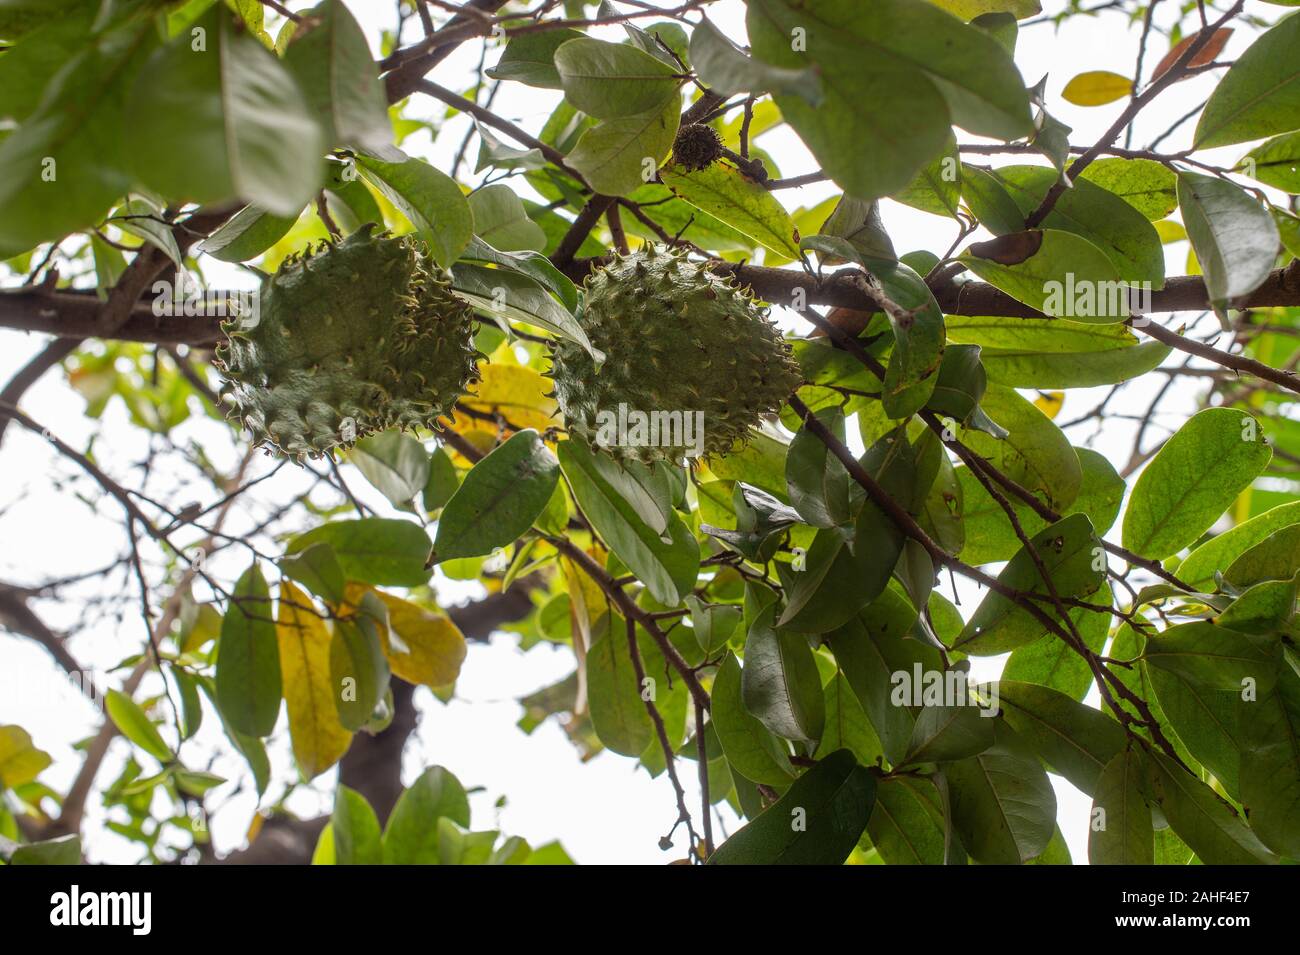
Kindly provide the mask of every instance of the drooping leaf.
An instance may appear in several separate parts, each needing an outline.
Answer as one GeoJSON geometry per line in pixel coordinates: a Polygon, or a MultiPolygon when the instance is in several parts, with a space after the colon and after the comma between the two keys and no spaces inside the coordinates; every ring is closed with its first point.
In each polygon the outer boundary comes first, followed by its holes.
{"type": "Polygon", "coordinates": [[[1103,769],[1096,787],[1089,831],[1088,852],[1089,863],[1093,865],[1155,865],[1152,816],[1143,796],[1146,772],[1141,751],[1134,748],[1127,748],[1110,760],[1103,769]]]}
{"type": "Polygon", "coordinates": [[[742,696],[746,709],[772,732],[781,737],[794,740],[818,740],[822,734],[825,718],[825,706],[820,677],[806,635],[775,626],[775,606],[768,606],[762,611],[750,626],[745,644],[745,664],[742,676],[742,696]]]}
{"type": "Polygon", "coordinates": [[[1259,202],[1232,181],[1197,173],[1181,172],[1178,179],[1178,196],[1184,222],[1203,274],[1210,303],[1222,314],[1228,303],[1253,291],[1267,278],[1280,246],[1280,237],[1274,220],[1259,202]]]}
{"type": "Polygon", "coordinates": [[[474,230],[473,216],[467,200],[453,179],[423,160],[408,157],[398,161],[389,161],[361,154],[355,160],[362,175],[409,220],[417,233],[427,244],[435,261],[444,268],[448,267],[459,257],[471,240],[474,230]]]}
{"type": "Polygon", "coordinates": [[[217,702],[224,718],[234,729],[253,737],[266,737],[273,730],[279,711],[282,686],[275,618],[267,584],[258,566],[255,562],[240,578],[233,591],[230,605],[223,617],[215,679],[217,702]]]}
{"type": "Polygon", "coordinates": [[[334,701],[335,693],[330,680],[330,636],[321,617],[314,612],[309,597],[290,582],[282,581],[276,627],[290,735],[296,763],[303,778],[310,781],[335,764],[348,749],[353,735],[340,724],[334,701]]]}

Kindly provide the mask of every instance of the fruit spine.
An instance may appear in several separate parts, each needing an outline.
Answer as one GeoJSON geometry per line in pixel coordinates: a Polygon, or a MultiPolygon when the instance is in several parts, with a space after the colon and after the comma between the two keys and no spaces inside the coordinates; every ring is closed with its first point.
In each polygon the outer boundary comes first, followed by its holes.
{"type": "Polygon", "coordinates": [[[351,446],[357,438],[389,428],[434,427],[477,377],[473,309],[450,291],[450,277],[430,261],[415,237],[375,234],[369,224],[337,243],[327,241],[290,257],[262,285],[257,321],[239,320],[222,323],[228,339],[217,350],[217,366],[226,380],[221,392],[233,405],[232,417],[252,432],[256,445],[267,445],[297,461],[351,446]]]}
{"type": "Polygon", "coordinates": [[[790,349],[747,290],[693,262],[680,251],[650,245],[634,253],[618,256],[587,276],[581,322],[594,347],[607,355],[600,367],[584,349],[567,340],[556,345],[552,373],[557,397],[570,433],[622,460],[677,460],[695,454],[725,454],[746,438],[765,413],[775,412],[803,379],[790,349]],[[670,441],[611,441],[605,426],[618,417],[625,421],[628,408],[647,416],[694,415],[702,424],[702,435],[691,446],[677,435],[670,441]]]}

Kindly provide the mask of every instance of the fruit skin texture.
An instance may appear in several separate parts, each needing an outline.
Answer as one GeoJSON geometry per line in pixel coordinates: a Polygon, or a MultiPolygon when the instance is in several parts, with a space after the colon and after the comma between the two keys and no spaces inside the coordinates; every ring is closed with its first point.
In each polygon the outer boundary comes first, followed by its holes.
{"type": "Polygon", "coordinates": [[[263,283],[256,323],[243,319],[222,323],[228,339],[217,349],[217,365],[226,380],[221,392],[234,406],[230,416],[252,432],[255,445],[266,445],[298,461],[351,446],[359,437],[389,428],[434,427],[437,417],[449,412],[477,375],[473,309],[450,292],[450,278],[432,263],[415,237],[375,235],[367,225],[338,243],[324,242],[288,259],[263,283]]]}
{"type": "Polygon", "coordinates": [[[556,344],[552,372],[555,390],[569,433],[620,460],[682,460],[689,447],[613,446],[600,442],[601,420],[618,413],[620,402],[631,412],[703,412],[703,457],[728,453],[766,413],[775,412],[803,380],[790,349],[747,290],[687,259],[683,253],[652,245],[594,270],[584,282],[585,302],[580,319],[593,346],[607,355],[599,369],[587,351],[567,340],[556,344]]]}

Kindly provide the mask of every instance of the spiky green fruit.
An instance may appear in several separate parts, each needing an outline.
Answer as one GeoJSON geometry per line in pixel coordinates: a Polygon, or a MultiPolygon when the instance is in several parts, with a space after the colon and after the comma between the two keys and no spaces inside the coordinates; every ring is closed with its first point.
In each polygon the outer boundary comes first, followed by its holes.
{"type": "Polygon", "coordinates": [[[724,454],[749,436],[764,414],[775,412],[803,380],[789,348],[748,291],[689,260],[682,252],[652,245],[595,270],[587,277],[581,322],[593,346],[607,357],[598,368],[588,351],[567,340],[556,345],[552,372],[556,395],[570,433],[621,460],[657,461],[724,454]],[[700,433],[684,431],[690,422],[700,433]]]}
{"type": "Polygon", "coordinates": [[[473,309],[451,293],[449,276],[432,264],[414,237],[375,235],[367,225],[338,243],[326,242],[289,258],[262,284],[257,315],[222,324],[228,340],[217,349],[217,364],[227,382],[221,391],[235,407],[231,416],[252,432],[256,445],[266,444],[295,459],[321,456],[371,433],[391,428],[432,427],[439,416],[449,412],[476,376],[473,309]]]}

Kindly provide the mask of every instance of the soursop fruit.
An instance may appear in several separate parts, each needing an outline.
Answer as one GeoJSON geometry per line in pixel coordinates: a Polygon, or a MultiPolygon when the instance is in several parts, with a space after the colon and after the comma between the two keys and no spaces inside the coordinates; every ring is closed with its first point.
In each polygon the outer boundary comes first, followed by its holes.
{"type": "Polygon", "coordinates": [[[451,293],[449,277],[430,261],[415,237],[374,234],[368,225],[339,242],[324,242],[288,259],[262,285],[257,314],[222,323],[228,339],[217,350],[217,366],[226,380],[221,392],[234,407],[230,416],[252,432],[254,441],[300,461],[351,446],[359,437],[390,428],[433,427],[438,417],[449,412],[477,375],[473,309],[451,293]]]}
{"type": "Polygon", "coordinates": [[[580,320],[594,348],[606,354],[599,368],[587,350],[568,340],[555,345],[552,373],[556,396],[571,434],[621,460],[658,461],[724,454],[746,438],[765,413],[775,412],[803,380],[789,347],[748,292],[689,259],[682,252],[651,245],[632,254],[615,256],[611,263],[592,272],[584,282],[585,298],[580,320]]]}

